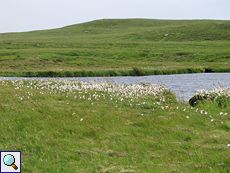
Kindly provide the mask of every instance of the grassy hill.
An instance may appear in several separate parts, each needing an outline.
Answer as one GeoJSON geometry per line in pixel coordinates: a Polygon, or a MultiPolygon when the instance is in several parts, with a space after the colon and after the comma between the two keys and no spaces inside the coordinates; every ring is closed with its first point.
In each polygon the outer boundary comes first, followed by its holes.
{"type": "MultiPolygon", "coordinates": [[[[230,172],[230,140],[229,136],[230,128],[229,112],[230,108],[230,89],[225,87],[215,88],[211,91],[204,90],[197,93],[186,103],[177,101],[176,96],[165,87],[153,84],[123,85],[95,81],[91,83],[67,80],[63,81],[41,80],[22,81],[16,80],[0,80],[0,115],[1,121],[0,150],[21,151],[22,157],[21,168],[25,173],[34,172],[128,172],[132,173],[147,172],[221,172],[230,172]]],[[[99,20],[57,29],[19,33],[0,34],[0,76],[74,76],[129,75],[164,74],[220,71],[229,71],[230,46],[229,35],[230,21],[218,21],[196,20],[185,21],[132,19],[124,20],[99,20]],[[163,36],[169,34],[168,38],[163,36]]]]}
{"type": "MultiPolygon", "coordinates": [[[[102,70],[112,70],[117,75],[130,75],[135,74],[130,72],[122,73],[119,70],[132,70],[132,67],[136,67],[141,70],[143,70],[142,74],[156,73],[152,71],[160,70],[162,74],[169,73],[170,70],[177,70],[171,73],[181,73],[179,69],[185,69],[199,67],[197,72],[210,71],[228,71],[230,54],[228,50],[230,38],[230,21],[202,20],[164,20],[142,19],[104,19],[65,27],[57,29],[17,33],[10,33],[0,34],[0,58],[1,64],[0,73],[3,75],[28,75],[28,72],[33,72],[33,75],[46,75],[37,72],[44,72],[51,71],[55,73],[57,71],[67,71],[74,72],[83,70],[90,71],[95,75],[95,71],[101,70],[100,76],[106,72],[102,70]],[[153,70],[146,73],[145,69],[153,70]],[[163,36],[168,33],[168,37],[163,36]],[[114,70],[118,70],[117,74],[114,70]]],[[[55,75],[68,75],[66,73],[55,75]]]]}

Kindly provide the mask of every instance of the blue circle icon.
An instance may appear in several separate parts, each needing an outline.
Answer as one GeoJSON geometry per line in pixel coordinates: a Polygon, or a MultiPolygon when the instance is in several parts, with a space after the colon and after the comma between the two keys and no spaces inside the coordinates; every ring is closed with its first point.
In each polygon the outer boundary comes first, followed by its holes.
{"type": "Polygon", "coordinates": [[[11,166],[15,161],[15,159],[13,155],[9,154],[7,154],[4,158],[3,162],[4,160],[4,162],[7,166],[11,166]]]}

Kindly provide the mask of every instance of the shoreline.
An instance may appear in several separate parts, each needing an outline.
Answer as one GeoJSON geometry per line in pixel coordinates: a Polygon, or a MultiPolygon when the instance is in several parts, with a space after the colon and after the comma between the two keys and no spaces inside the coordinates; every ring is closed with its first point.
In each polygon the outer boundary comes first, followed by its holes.
{"type": "Polygon", "coordinates": [[[115,76],[139,76],[158,75],[164,75],[181,74],[202,73],[226,73],[230,72],[230,68],[189,68],[173,69],[159,70],[147,69],[149,70],[142,69],[135,67],[134,66],[132,70],[94,70],[66,71],[34,71],[14,72],[0,72],[0,76],[3,77],[101,77],[106,76],[104,77],[115,76]]]}

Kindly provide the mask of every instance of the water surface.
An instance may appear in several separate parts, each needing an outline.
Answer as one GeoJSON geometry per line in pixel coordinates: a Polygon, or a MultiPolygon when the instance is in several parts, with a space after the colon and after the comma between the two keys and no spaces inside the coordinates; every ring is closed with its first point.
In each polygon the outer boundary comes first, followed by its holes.
{"type": "Polygon", "coordinates": [[[0,79],[14,79],[19,80],[40,79],[47,80],[51,79],[56,80],[77,80],[84,81],[88,82],[96,80],[97,81],[105,81],[114,82],[120,84],[126,84],[128,85],[142,83],[147,83],[164,85],[177,94],[178,99],[187,101],[188,100],[190,96],[194,95],[197,91],[205,88],[207,89],[211,89],[214,85],[219,87],[221,83],[222,86],[229,87],[230,83],[230,73],[195,73],[193,74],[185,74],[165,75],[161,75],[139,76],[129,76],[107,77],[79,77],[73,78],[69,77],[63,78],[35,78],[13,77],[0,77],[0,79]]]}

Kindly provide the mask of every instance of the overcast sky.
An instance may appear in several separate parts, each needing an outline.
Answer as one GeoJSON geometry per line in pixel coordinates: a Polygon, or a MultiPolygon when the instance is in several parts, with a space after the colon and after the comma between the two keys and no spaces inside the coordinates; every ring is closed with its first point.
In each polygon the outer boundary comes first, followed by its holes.
{"type": "Polygon", "coordinates": [[[86,22],[99,19],[126,18],[137,18],[160,19],[213,19],[230,20],[230,0],[0,0],[0,33],[11,32],[17,32],[46,29],[59,28],[64,26],[86,22]]]}

